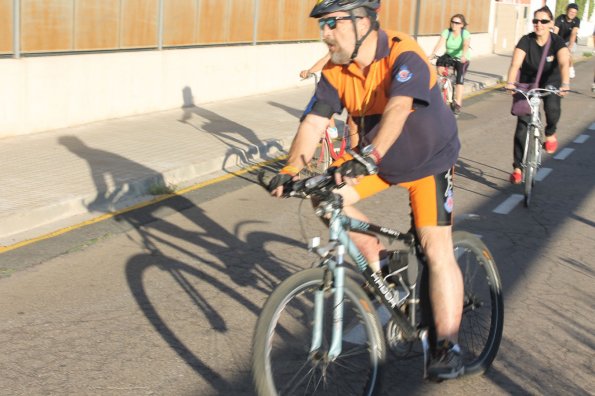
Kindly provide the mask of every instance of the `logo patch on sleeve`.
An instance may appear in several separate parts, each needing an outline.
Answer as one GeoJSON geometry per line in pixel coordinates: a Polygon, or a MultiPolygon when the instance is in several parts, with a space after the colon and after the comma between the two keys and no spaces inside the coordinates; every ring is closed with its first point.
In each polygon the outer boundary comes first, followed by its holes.
{"type": "Polygon", "coordinates": [[[403,83],[409,81],[413,76],[413,72],[409,71],[408,67],[404,65],[405,66],[401,66],[397,74],[397,81],[403,83]]]}

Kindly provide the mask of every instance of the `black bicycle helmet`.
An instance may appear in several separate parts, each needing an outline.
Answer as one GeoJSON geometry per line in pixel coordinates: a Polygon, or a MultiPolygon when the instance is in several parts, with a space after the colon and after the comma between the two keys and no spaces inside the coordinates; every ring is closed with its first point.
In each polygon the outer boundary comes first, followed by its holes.
{"type": "Polygon", "coordinates": [[[355,33],[356,41],[354,50],[350,58],[352,61],[357,57],[360,47],[364,41],[373,30],[377,30],[379,26],[377,19],[377,10],[380,6],[380,0],[317,0],[317,3],[310,13],[310,17],[319,18],[326,14],[338,11],[347,11],[351,17],[352,22],[355,33]],[[368,31],[361,37],[359,37],[356,27],[356,18],[353,11],[358,8],[364,8],[372,23],[368,31]]]}
{"type": "Polygon", "coordinates": [[[380,7],[380,0],[318,0],[315,5],[310,14],[310,17],[316,18],[320,18],[322,15],[338,11],[350,11],[357,8],[363,7],[368,9],[368,12],[372,11],[374,12],[380,7]]]}

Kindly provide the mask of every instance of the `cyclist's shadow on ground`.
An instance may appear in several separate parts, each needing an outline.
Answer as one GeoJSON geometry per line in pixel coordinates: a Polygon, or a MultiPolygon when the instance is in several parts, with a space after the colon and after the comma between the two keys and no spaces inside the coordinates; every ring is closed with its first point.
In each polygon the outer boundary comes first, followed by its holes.
{"type": "Polygon", "coordinates": [[[78,137],[65,135],[58,138],[58,142],[71,152],[87,162],[89,169],[90,177],[95,185],[97,194],[91,202],[84,202],[89,211],[108,212],[119,209],[128,204],[135,196],[147,194],[147,185],[164,187],[166,184],[162,176],[157,172],[141,164],[137,163],[117,154],[88,146],[78,137]]]}
{"type": "MultiPolygon", "coordinates": [[[[226,335],[230,330],[225,317],[216,304],[228,307],[230,298],[248,312],[234,311],[232,315],[259,315],[260,308],[236,287],[247,286],[268,296],[279,282],[298,269],[266,253],[266,244],[270,242],[295,245],[295,240],[263,232],[254,232],[247,235],[245,242],[223,229],[205,215],[199,207],[192,207],[184,210],[184,215],[209,232],[187,231],[164,219],[156,219],[148,224],[139,225],[147,220],[140,221],[133,212],[120,216],[120,220],[135,225],[136,231],[143,241],[144,248],[150,252],[134,256],[126,263],[126,278],[134,299],[155,330],[172,349],[199,375],[221,394],[232,388],[231,384],[212,367],[209,357],[201,358],[200,350],[191,348],[175,330],[181,323],[171,322],[159,314],[158,306],[167,305],[169,301],[151,299],[151,285],[146,282],[148,270],[158,268],[179,286],[179,293],[185,296],[195,312],[184,312],[207,323],[212,332],[226,335]],[[211,293],[213,289],[225,295],[225,299],[213,298],[202,292],[207,286],[211,293]],[[201,249],[208,249],[208,254],[201,254],[183,247],[189,242],[201,249]],[[178,238],[180,243],[171,243],[172,237],[178,238]],[[174,258],[174,256],[184,255],[185,259],[174,258]],[[258,265],[258,261],[270,265],[258,265]],[[175,253],[164,253],[173,249],[175,253]],[[167,238],[160,237],[165,233],[167,238]]],[[[243,377],[242,382],[246,383],[248,379],[243,377]]],[[[173,199],[186,199],[181,196],[173,199]]]]}
{"type": "Polygon", "coordinates": [[[269,139],[261,140],[252,129],[214,112],[195,105],[191,88],[187,86],[182,89],[183,103],[182,109],[183,113],[179,121],[193,127],[199,132],[208,134],[228,146],[221,169],[225,171],[232,171],[241,166],[253,165],[262,160],[269,160],[283,153],[283,143],[277,139],[269,139]]]}
{"type": "MultiPolygon", "coordinates": [[[[241,239],[237,236],[246,224],[242,223],[237,224],[233,233],[224,228],[211,218],[196,204],[184,196],[176,196],[142,208],[115,216],[116,221],[124,224],[130,238],[145,252],[132,257],[126,264],[126,277],[132,294],[138,305],[155,329],[167,343],[196,372],[222,391],[228,388],[221,376],[209,368],[208,364],[201,360],[198,353],[188,348],[172,328],[159,314],[149,296],[153,295],[143,281],[147,269],[157,267],[169,275],[179,287],[179,292],[187,295],[190,302],[215,331],[225,333],[228,329],[225,319],[216,307],[209,302],[195,285],[197,281],[206,282],[238,303],[256,317],[261,309],[236,290],[235,286],[249,287],[267,296],[279,282],[296,270],[291,264],[267,253],[266,243],[277,243],[292,245],[302,245],[298,241],[278,235],[264,232],[251,232],[241,239]],[[166,216],[180,213],[191,225],[184,228],[168,220],[166,216]],[[178,257],[185,257],[184,262],[178,257]]],[[[131,171],[142,175],[154,175],[157,181],[164,182],[157,172],[116,154],[86,146],[78,137],[61,137],[59,141],[72,152],[87,161],[91,176],[97,187],[97,198],[88,205],[90,209],[108,212],[125,196],[127,177],[131,171]]]]}
{"type": "MultiPolygon", "coordinates": [[[[460,156],[455,165],[455,183],[458,178],[464,178],[469,180],[489,187],[496,190],[501,190],[497,183],[489,179],[501,179],[501,176],[507,176],[507,173],[503,170],[495,168],[489,165],[485,164],[460,156]],[[489,175],[484,168],[485,168],[499,174],[497,175],[489,175]]],[[[465,189],[459,185],[458,184],[457,188],[465,189]]]]}

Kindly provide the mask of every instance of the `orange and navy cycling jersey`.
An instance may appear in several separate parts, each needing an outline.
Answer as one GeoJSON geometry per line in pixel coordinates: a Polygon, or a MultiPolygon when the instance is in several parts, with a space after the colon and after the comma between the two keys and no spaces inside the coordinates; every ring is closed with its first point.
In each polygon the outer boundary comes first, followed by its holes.
{"type": "Polygon", "coordinates": [[[435,73],[418,44],[408,34],[379,30],[375,59],[365,75],[359,67],[353,62],[347,65],[336,65],[330,62],[325,66],[313,100],[306,110],[306,114],[314,114],[330,118],[335,113],[341,113],[344,107],[359,125],[363,116],[364,131],[359,131],[364,137],[359,141],[362,146],[369,144],[377,133],[379,122],[389,99],[396,96],[407,96],[413,98],[413,108],[398,139],[385,155],[379,167],[379,176],[392,185],[438,174],[454,166],[460,147],[455,117],[442,100],[436,81],[435,73]]]}

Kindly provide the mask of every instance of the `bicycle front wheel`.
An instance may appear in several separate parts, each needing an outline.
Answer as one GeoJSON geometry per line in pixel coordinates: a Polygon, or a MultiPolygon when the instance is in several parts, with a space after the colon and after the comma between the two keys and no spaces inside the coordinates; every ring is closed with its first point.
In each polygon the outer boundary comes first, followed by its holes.
{"type": "Polygon", "coordinates": [[[527,154],[527,158],[525,170],[524,197],[524,202],[526,207],[529,207],[531,201],[533,189],[535,181],[535,177],[537,170],[537,166],[539,149],[539,140],[533,136],[534,132],[533,127],[527,132],[531,135],[528,140],[527,154]]]}
{"type": "Polygon", "coordinates": [[[385,357],[385,347],[381,326],[371,303],[361,287],[346,275],[345,282],[342,353],[334,359],[329,359],[328,352],[332,336],[334,289],[326,287],[325,277],[330,275],[325,269],[315,268],[296,273],[280,284],[267,301],[256,325],[253,344],[252,369],[253,380],[258,395],[319,395],[336,394],[373,395],[379,390],[380,376],[385,357]],[[324,290],[324,311],[321,349],[310,352],[313,333],[314,297],[317,290],[324,290]]]}
{"type": "Polygon", "coordinates": [[[454,252],[463,276],[464,286],[464,299],[463,314],[459,334],[459,343],[462,349],[466,375],[478,375],[484,373],[490,366],[498,351],[502,336],[504,316],[504,309],[500,276],[491,254],[485,245],[480,239],[469,233],[460,231],[453,232],[454,252]]]}

